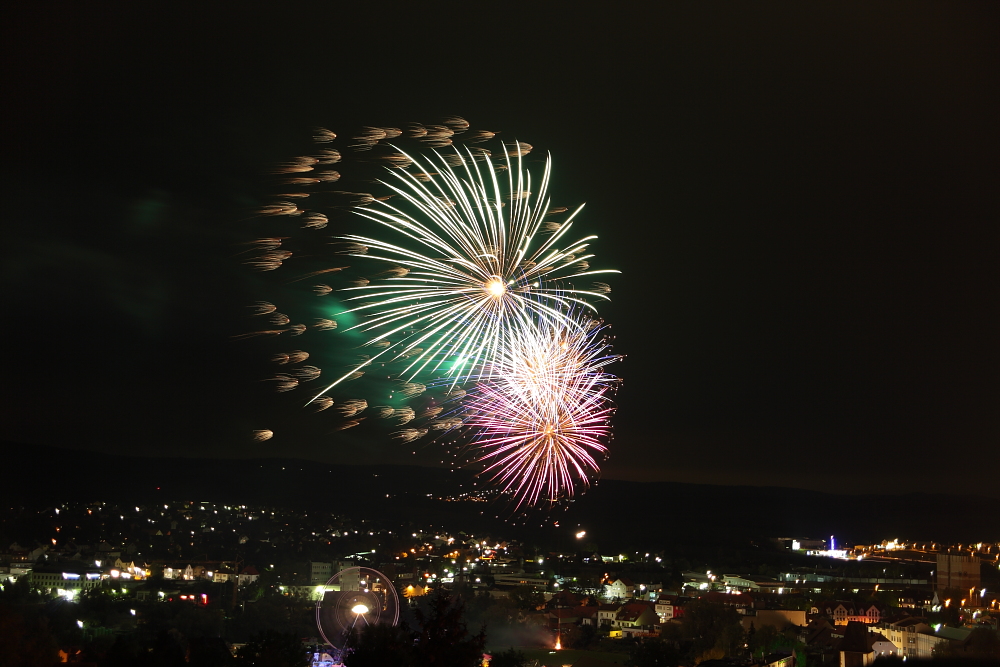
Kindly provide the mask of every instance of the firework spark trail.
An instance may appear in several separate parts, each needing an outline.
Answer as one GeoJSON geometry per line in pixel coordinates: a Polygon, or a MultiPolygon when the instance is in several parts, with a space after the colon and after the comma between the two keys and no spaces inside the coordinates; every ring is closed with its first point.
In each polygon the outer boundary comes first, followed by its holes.
{"type": "Polygon", "coordinates": [[[484,472],[505,491],[512,494],[518,507],[524,504],[535,505],[543,498],[551,503],[561,497],[574,495],[577,484],[589,486],[591,477],[600,470],[595,456],[603,456],[607,449],[603,441],[610,433],[609,421],[613,407],[595,378],[581,375],[570,389],[552,385],[546,400],[538,401],[538,392],[505,392],[502,385],[487,383],[478,386],[475,393],[465,404],[470,414],[464,424],[477,432],[473,443],[478,453],[475,460],[486,465],[484,472]]]}
{"type": "Polygon", "coordinates": [[[616,384],[618,379],[603,369],[618,360],[621,356],[611,354],[604,327],[597,321],[578,316],[572,328],[548,321],[539,322],[530,335],[520,335],[529,332],[522,330],[506,338],[483,376],[468,379],[480,382],[493,382],[501,386],[505,392],[525,395],[526,400],[549,400],[555,393],[565,400],[576,400],[577,396],[584,397],[597,390],[603,390],[616,384]]]}
{"type": "Polygon", "coordinates": [[[512,337],[505,342],[489,373],[485,375],[461,406],[467,415],[464,424],[475,432],[473,462],[486,464],[484,473],[515,498],[517,508],[524,504],[533,505],[543,498],[550,502],[573,495],[578,484],[586,487],[599,470],[596,458],[604,455],[613,405],[607,394],[618,380],[604,368],[620,358],[611,354],[603,329],[596,321],[583,319],[571,330],[547,321],[541,323],[534,336],[512,337]]]}
{"type": "MultiPolygon", "coordinates": [[[[424,174],[435,170],[437,177],[426,181],[403,169],[389,169],[397,183],[381,182],[408,204],[412,212],[378,199],[354,212],[412,241],[422,252],[371,236],[347,235],[341,239],[356,250],[347,254],[390,264],[389,277],[375,284],[361,284],[343,289],[361,293],[346,300],[365,302],[343,313],[362,313],[368,317],[346,330],[356,329],[374,334],[367,344],[379,344],[392,337],[397,339],[372,358],[411,359],[401,375],[410,380],[424,371],[457,377],[487,365],[511,330],[531,335],[538,321],[556,321],[568,328],[578,326],[568,313],[576,307],[593,308],[586,298],[607,299],[601,291],[573,289],[562,281],[618,271],[589,269],[585,261],[594,255],[584,254],[593,235],[568,244],[561,244],[581,206],[551,235],[539,233],[551,203],[547,193],[552,158],[547,159],[537,195],[532,195],[531,174],[522,166],[521,150],[507,152],[507,181],[503,186],[492,168],[485,174],[472,150],[456,151],[457,168],[436,151],[424,166],[419,158],[402,153],[424,174]]],[[[315,395],[319,397],[351,375],[353,369],[315,395]]]]}

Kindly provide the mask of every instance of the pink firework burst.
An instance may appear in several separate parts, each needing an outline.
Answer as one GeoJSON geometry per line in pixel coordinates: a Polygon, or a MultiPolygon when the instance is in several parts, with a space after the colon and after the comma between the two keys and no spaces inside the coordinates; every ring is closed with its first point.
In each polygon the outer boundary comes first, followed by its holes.
{"type": "Polygon", "coordinates": [[[590,327],[590,333],[568,332],[557,328],[509,341],[488,374],[466,398],[464,424],[474,431],[474,461],[485,465],[484,473],[504,491],[512,494],[518,507],[573,496],[579,486],[586,487],[599,472],[598,459],[604,457],[614,405],[607,395],[617,380],[602,368],[618,358],[609,354],[600,327],[590,327]]]}

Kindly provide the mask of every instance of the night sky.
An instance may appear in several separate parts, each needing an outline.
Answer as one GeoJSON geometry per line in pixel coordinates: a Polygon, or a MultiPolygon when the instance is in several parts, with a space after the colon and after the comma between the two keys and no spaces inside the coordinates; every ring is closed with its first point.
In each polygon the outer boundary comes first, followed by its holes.
{"type": "Polygon", "coordinates": [[[25,3],[2,21],[4,62],[4,172],[2,421],[6,441],[148,455],[240,457],[282,455],[336,462],[438,463],[436,453],[311,423],[260,381],[269,371],[260,344],[231,338],[252,328],[245,308],[268,292],[268,276],[248,270],[237,256],[250,212],[265,201],[269,165],[302,153],[317,124],[345,134],[362,125],[432,123],[451,113],[554,154],[553,195],[566,206],[586,201],[580,231],[598,234],[596,265],[622,269],[602,314],[612,326],[623,384],[606,478],[788,486],[839,492],[967,491],[1000,497],[1000,283],[997,270],[1000,77],[1000,7],[990,3],[840,3],[819,8],[792,4],[697,3],[649,9],[654,3],[508,3],[499,6],[328,2],[230,5],[207,10],[198,3],[164,3],[160,14],[144,3],[25,3]],[[256,444],[248,436],[254,428],[273,428],[282,437],[256,444]]]}

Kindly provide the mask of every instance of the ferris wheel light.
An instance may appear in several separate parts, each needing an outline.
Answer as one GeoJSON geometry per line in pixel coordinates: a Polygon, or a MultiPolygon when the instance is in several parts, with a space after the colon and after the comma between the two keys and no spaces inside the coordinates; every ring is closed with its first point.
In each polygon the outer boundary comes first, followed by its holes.
{"type": "Polygon", "coordinates": [[[337,573],[323,586],[325,594],[318,599],[315,613],[317,629],[324,643],[338,651],[343,651],[346,647],[345,643],[351,631],[377,625],[395,626],[399,620],[398,596],[396,590],[383,573],[364,567],[349,567],[337,573]],[[346,593],[342,596],[331,593],[346,593]]]}

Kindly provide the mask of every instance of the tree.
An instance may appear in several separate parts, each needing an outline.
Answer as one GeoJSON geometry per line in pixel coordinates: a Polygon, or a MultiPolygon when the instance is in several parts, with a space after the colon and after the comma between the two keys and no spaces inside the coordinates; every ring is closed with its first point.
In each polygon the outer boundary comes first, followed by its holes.
{"type": "Polygon", "coordinates": [[[722,656],[734,656],[742,643],[744,635],[738,614],[735,610],[720,603],[695,601],[685,606],[685,614],[682,620],[682,632],[685,639],[691,642],[691,658],[704,658],[710,654],[714,656],[715,652],[721,651],[722,656]]]}
{"type": "Polygon", "coordinates": [[[262,631],[253,637],[249,642],[239,649],[234,664],[240,667],[307,667],[309,660],[307,654],[298,638],[292,633],[287,634],[270,631],[262,631]]]}
{"type": "Polygon", "coordinates": [[[684,577],[681,570],[675,562],[671,567],[669,576],[666,579],[665,584],[669,590],[673,590],[679,592],[683,591],[684,583],[684,577]]]}
{"type": "Polygon", "coordinates": [[[378,667],[384,665],[404,667],[430,665],[437,667],[475,667],[480,664],[485,644],[485,630],[473,636],[468,631],[462,617],[464,606],[460,600],[456,601],[444,593],[437,593],[427,602],[427,612],[419,609],[413,612],[420,629],[415,635],[404,628],[385,626],[369,627],[348,639],[350,652],[345,661],[346,667],[378,667]]]}
{"type": "Polygon", "coordinates": [[[773,626],[768,624],[763,626],[752,635],[748,642],[750,646],[752,653],[757,656],[767,655],[770,652],[776,641],[778,634],[777,629],[773,626]]]}
{"type": "Polygon", "coordinates": [[[413,664],[414,642],[413,634],[404,626],[383,625],[367,627],[363,632],[352,632],[348,637],[347,645],[348,651],[345,661],[346,667],[380,667],[390,665],[401,667],[408,667],[413,664]]]}
{"type": "Polygon", "coordinates": [[[657,638],[644,640],[635,644],[630,652],[629,657],[625,663],[626,667],[676,667],[679,663],[681,656],[680,652],[674,645],[657,638]]]}
{"type": "Polygon", "coordinates": [[[296,634],[298,636],[307,636],[315,626],[309,614],[314,611],[314,605],[304,603],[293,598],[279,595],[265,597],[255,602],[245,604],[244,609],[237,614],[228,627],[228,632],[238,641],[244,641],[255,634],[267,630],[296,634]]]}
{"type": "Polygon", "coordinates": [[[474,667],[480,663],[486,641],[485,628],[474,636],[470,635],[462,619],[463,605],[459,602],[453,605],[451,598],[442,592],[434,596],[430,602],[429,614],[425,614],[419,609],[415,614],[420,627],[414,652],[415,664],[422,665],[432,664],[436,667],[474,667]]]}
{"type": "Polygon", "coordinates": [[[14,667],[29,667],[53,664],[58,661],[58,644],[47,626],[47,619],[41,614],[27,612],[25,608],[15,608],[0,604],[0,665],[14,667]]]}
{"type": "Polygon", "coordinates": [[[565,585],[565,589],[576,594],[590,597],[599,595],[604,591],[600,576],[592,576],[580,575],[565,585]]]}
{"type": "Polygon", "coordinates": [[[31,587],[30,577],[26,576],[20,576],[14,582],[7,580],[0,589],[0,603],[4,603],[12,605],[36,603],[44,601],[47,598],[39,591],[31,587]]]}
{"type": "Polygon", "coordinates": [[[520,585],[510,591],[510,597],[518,609],[529,611],[533,611],[544,605],[544,597],[542,593],[527,585],[520,585]]]}
{"type": "Polygon", "coordinates": [[[129,667],[140,663],[140,658],[145,652],[140,643],[136,634],[131,634],[119,635],[107,652],[104,660],[101,664],[105,667],[129,667]]]}
{"type": "Polygon", "coordinates": [[[517,614],[516,606],[509,598],[494,598],[486,592],[465,600],[465,616],[467,625],[474,627],[486,626],[491,632],[496,629],[511,626],[517,614]]]}
{"type": "Polygon", "coordinates": [[[726,652],[721,648],[717,647],[713,647],[703,651],[695,656],[693,659],[693,664],[697,666],[703,662],[714,660],[721,660],[726,657],[726,652]]]}
{"type": "Polygon", "coordinates": [[[174,628],[160,632],[150,654],[152,658],[151,663],[157,667],[184,667],[187,646],[183,635],[174,628]]]}
{"type": "Polygon", "coordinates": [[[593,625],[588,624],[579,626],[579,631],[572,641],[571,647],[580,650],[585,650],[589,648],[591,644],[595,642],[597,638],[597,628],[593,625]]]}
{"type": "Polygon", "coordinates": [[[225,642],[221,637],[198,637],[192,639],[189,644],[189,667],[226,667],[232,664],[233,659],[225,642]]]}

